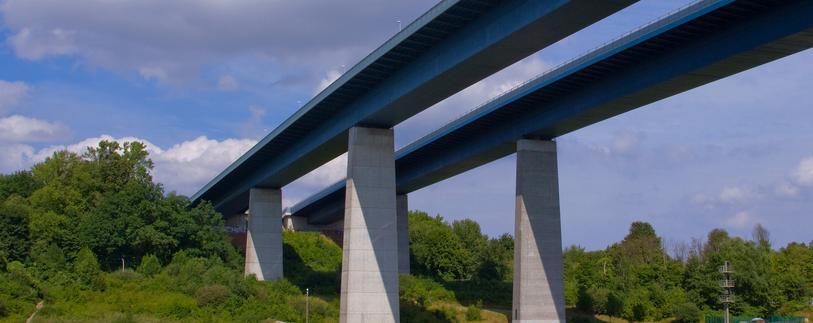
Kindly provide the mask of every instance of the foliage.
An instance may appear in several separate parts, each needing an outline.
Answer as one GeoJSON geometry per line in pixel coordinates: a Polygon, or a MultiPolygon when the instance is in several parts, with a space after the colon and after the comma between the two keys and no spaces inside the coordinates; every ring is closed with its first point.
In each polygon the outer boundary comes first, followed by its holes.
{"type": "Polygon", "coordinates": [[[697,322],[701,315],[701,311],[695,304],[691,303],[683,303],[675,306],[673,314],[675,319],[678,323],[686,323],[697,322]]]}
{"type": "Polygon", "coordinates": [[[284,277],[302,289],[309,288],[312,293],[335,296],[339,293],[339,283],[341,276],[341,268],[342,252],[340,247],[333,241],[323,235],[313,232],[283,232],[283,249],[284,277]]]}
{"type": "Polygon", "coordinates": [[[427,278],[408,275],[400,275],[400,298],[402,302],[408,302],[412,304],[425,307],[440,301],[454,301],[455,295],[440,284],[431,279],[427,278]]]}
{"type": "Polygon", "coordinates": [[[459,238],[449,226],[440,216],[432,217],[422,212],[409,212],[409,230],[411,263],[415,264],[415,272],[444,280],[469,279],[476,263],[474,257],[459,238]]]}
{"type": "Polygon", "coordinates": [[[30,211],[26,205],[25,200],[17,194],[4,200],[0,200],[0,259],[4,263],[10,261],[24,261],[28,256],[30,245],[30,241],[28,228],[29,216],[30,211]]]}
{"type": "Polygon", "coordinates": [[[16,195],[22,198],[28,198],[40,185],[34,178],[33,174],[29,171],[19,171],[14,173],[6,175],[0,174],[0,201],[8,198],[14,195],[16,195]]]}
{"type": "Polygon", "coordinates": [[[482,320],[481,309],[481,305],[471,305],[467,308],[465,316],[467,321],[478,321],[482,320]]]}
{"type": "Polygon", "coordinates": [[[138,268],[138,272],[146,276],[150,277],[155,275],[159,273],[161,269],[161,265],[159,259],[154,255],[150,254],[143,257],[140,264],[138,268]]]}
{"type": "Polygon", "coordinates": [[[222,285],[218,284],[206,286],[200,288],[196,291],[195,296],[197,303],[199,307],[212,306],[220,305],[226,301],[230,297],[230,292],[228,288],[222,285]]]}

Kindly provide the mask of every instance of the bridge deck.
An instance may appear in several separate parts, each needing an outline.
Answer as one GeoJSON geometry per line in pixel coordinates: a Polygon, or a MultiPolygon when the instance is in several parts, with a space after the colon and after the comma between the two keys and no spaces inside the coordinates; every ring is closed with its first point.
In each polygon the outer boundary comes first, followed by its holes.
{"type": "MultiPolygon", "coordinates": [[[[406,194],[515,152],[515,141],[523,137],[550,139],[676,94],[806,49],[813,45],[813,1],[804,0],[792,1],[709,0],[697,3],[561,66],[500,96],[460,118],[398,151],[396,155],[397,189],[399,194],[406,194]]],[[[294,216],[306,216],[313,224],[328,223],[341,218],[344,199],[344,182],[339,182],[298,204],[292,210],[294,216]]]]}
{"type": "Polygon", "coordinates": [[[631,0],[596,1],[586,0],[531,1],[523,0],[448,0],[440,3],[374,51],[315,97],[193,196],[193,201],[209,200],[223,213],[233,213],[246,208],[249,189],[255,187],[280,188],[347,151],[347,130],[354,126],[391,127],[489,75],[637,1],[631,0]]]}

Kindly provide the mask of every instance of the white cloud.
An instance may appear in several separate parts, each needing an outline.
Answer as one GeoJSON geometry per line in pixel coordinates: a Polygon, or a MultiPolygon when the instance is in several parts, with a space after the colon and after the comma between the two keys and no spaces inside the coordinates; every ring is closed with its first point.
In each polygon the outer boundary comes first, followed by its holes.
{"type": "Polygon", "coordinates": [[[239,89],[239,85],[238,81],[232,76],[230,75],[222,75],[218,82],[218,89],[222,91],[234,91],[239,89]]]}
{"type": "Polygon", "coordinates": [[[798,184],[803,185],[813,185],[813,157],[807,157],[800,162],[795,170],[792,175],[794,179],[798,184]]]}
{"type": "Polygon", "coordinates": [[[788,182],[784,181],[782,181],[776,186],[775,191],[777,195],[787,197],[795,197],[798,195],[799,191],[799,187],[796,186],[788,182]]]}
{"type": "Polygon", "coordinates": [[[241,126],[239,132],[241,136],[248,138],[260,138],[270,131],[264,127],[264,118],[267,113],[267,109],[261,106],[257,105],[251,105],[248,107],[249,117],[241,126]]]}
{"type": "Polygon", "coordinates": [[[192,194],[204,184],[215,176],[256,144],[256,140],[248,139],[228,139],[221,141],[213,140],[203,136],[177,144],[164,151],[162,151],[151,155],[155,163],[155,169],[153,173],[156,180],[166,185],[167,189],[177,191],[183,194],[192,194]]]}
{"type": "Polygon", "coordinates": [[[31,146],[23,144],[5,144],[0,142],[0,166],[0,173],[9,173],[14,171],[21,170],[29,166],[28,160],[30,160],[34,154],[34,150],[31,146]]]}
{"type": "Polygon", "coordinates": [[[741,229],[749,226],[754,220],[752,214],[746,211],[740,211],[735,214],[727,219],[727,224],[736,228],[741,229]]]}
{"type": "Polygon", "coordinates": [[[727,203],[745,203],[750,201],[757,197],[757,194],[752,190],[750,188],[738,186],[730,186],[722,189],[719,195],[720,201],[727,203]]]}
{"type": "Polygon", "coordinates": [[[325,77],[321,79],[319,84],[315,92],[315,94],[317,94],[326,88],[341,76],[342,74],[340,71],[336,70],[330,70],[325,76],[325,77]]]}
{"type": "Polygon", "coordinates": [[[26,83],[19,81],[11,82],[0,80],[0,116],[1,116],[9,111],[26,97],[30,91],[30,87],[26,83]]]}
{"type": "Polygon", "coordinates": [[[0,118],[0,142],[40,142],[53,140],[62,137],[68,133],[68,128],[63,125],[18,115],[0,118]]]}
{"type": "Polygon", "coordinates": [[[21,144],[0,144],[0,148],[4,153],[0,155],[0,171],[6,173],[27,168],[36,163],[43,161],[57,151],[66,150],[80,154],[85,152],[87,148],[97,146],[101,140],[115,140],[119,142],[128,142],[139,141],[145,144],[155,167],[152,173],[156,181],[163,183],[168,191],[176,191],[182,194],[191,194],[212,178],[256,144],[256,140],[248,139],[228,139],[220,141],[209,139],[203,136],[177,144],[165,150],[147,140],[135,137],[125,137],[117,138],[107,135],[102,135],[98,137],[88,138],[70,145],[57,145],[48,147],[35,151],[32,146],[21,144]]]}
{"type": "MultiPolygon", "coordinates": [[[[54,56],[74,56],[91,65],[118,71],[133,71],[146,78],[172,82],[195,78],[206,64],[217,64],[232,58],[252,55],[272,58],[284,64],[294,62],[302,67],[318,66],[327,56],[334,60],[330,65],[356,60],[396,32],[394,13],[398,13],[400,19],[410,20],[427,10],[435,1],[426,0],[393,2],[385,0],[309,1],[259,1],[182,0],[178,1],[142,0],[100,1],[0,0],[0,16],[11,33],[7,41],[18,57],[33,60],[54,56]],[[369,28],[386,25],[393,28],[369,28]]],[[[325,64],[315,68],[322,71],[325,64]]]]}

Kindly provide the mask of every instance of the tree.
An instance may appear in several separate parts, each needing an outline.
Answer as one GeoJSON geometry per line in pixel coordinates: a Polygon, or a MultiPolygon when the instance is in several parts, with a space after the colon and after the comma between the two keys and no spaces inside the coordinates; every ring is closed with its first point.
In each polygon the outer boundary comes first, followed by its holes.
{"type": "Polygon", "coordinates": [[[138,267],[137,271],[145,276],[150,277],[155,275],[159,273],[162,267],[158,258],[154,255],[150,254],[143,257],[139,266],[138,267]]]}
{"type": "Polygon", "coordinates": [[[770,234],[768,230],[758,222],[754,227],[752,233],[753,241],[759,245],[765,248],[770,248],[770,234]]]}
{"type": "Polygon", "coordinates": [[[87,286],[95,287],[99,278],[100,268],[97,258],[89,248],[82,248],[77,255],[73,268],[74,273],[76,274],[80,282],[81,282],[87,286]]]}
{"type": "Polygon", "coordinates": [[[624,306],[624,301],[622,297],[616,292],[610,292],[607,297],[606,310],[607,314],[611,316],[620,317],[623,312],[624,306]]]}
{"type": "Polygon", "coordinates": [[[4,263],[10,261],[24,261],[28,256],[30,245],[29,231],[28,227],[30,211],[25,200],[16,194],[4,201],[0,200],[0,259],[4,263]]]}
{"type": "Polygon", "coordinates": [[[13,195],[17,195],[23,198],[27,198],[39,187],[39,183],[34,179],[33,174],[29,171],[20,171],[7,175],[0,174],[0,201],[4,200],[13,195]]]}
{"type": "Polygon", "coordinates": [[[442,216],[432,217],[422,212],[409,212],[409,227],[411,262],[415,266],[416,272],[433,276],[445,280],[455,280],[471,278],[471,274],[476,261],[473,256],[454,232],[449,225],[444,222],[442,216]]]}
{"type": "Polygon", "coordinates": [[[697,322],[702,314],[699,308],[695,304],[691,303],[683,303],[674,307],[673,314],[677,323],[690,323],[697,322]]]}

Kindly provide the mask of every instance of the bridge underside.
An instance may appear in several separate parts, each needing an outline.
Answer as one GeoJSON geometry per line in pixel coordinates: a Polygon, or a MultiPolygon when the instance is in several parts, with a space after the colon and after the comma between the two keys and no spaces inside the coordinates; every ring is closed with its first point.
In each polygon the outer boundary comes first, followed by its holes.
{"type": "MultiPolygon", "coordinates": [[[[705,1],[650,27],[640,30],[543,75],[504,95],[397,152],[396,156],[397,190],[399,194],[406,194],[506,156],[516,152],[516,140],[523,138],[551,139],[600,121],[809,48],[813,45],[813,4],[808,1],[735,1],[705,1]]],[[[292,208],[293,216],[306,218],[313,224],[331,223],[341,218],[344,198],[344,182],[338,182],[292,208]]]]}

